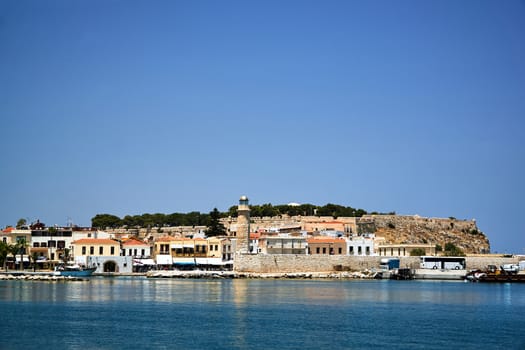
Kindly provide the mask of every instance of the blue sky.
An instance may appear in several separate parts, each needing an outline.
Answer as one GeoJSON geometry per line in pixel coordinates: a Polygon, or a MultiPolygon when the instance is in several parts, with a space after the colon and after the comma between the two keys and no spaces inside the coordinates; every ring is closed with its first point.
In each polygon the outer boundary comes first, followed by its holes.
{"type": "Polygon", "coordinates": [[[476,219],[480,229],[488,235],[493,251],[525,254],[525,236],[520,220],[523,214],[525,150],[525,1],[67,1],[0,1],[0,226],[14,225],[20,217],[64,226],[68,220],[87,226],[94,215],[105,212],[116,215],[224,210],[236,204],[240,195],[247,195],[253,204],[298,202],[321,205],[333,203],[376,211],[395,211],[399,214],[476,219]]]}

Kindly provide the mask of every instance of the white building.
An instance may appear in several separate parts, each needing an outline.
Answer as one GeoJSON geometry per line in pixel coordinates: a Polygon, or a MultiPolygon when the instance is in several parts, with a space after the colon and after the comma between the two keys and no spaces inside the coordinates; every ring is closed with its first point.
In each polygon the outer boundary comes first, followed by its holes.
{"type": "Polygon", "coordinates": [[[354,256],[375,256],[376,254],[374,250],[374,241],[373,237],[365,236],[360,236],[354,237],[346,240],[347,248],[347,255],[354,256]]]}

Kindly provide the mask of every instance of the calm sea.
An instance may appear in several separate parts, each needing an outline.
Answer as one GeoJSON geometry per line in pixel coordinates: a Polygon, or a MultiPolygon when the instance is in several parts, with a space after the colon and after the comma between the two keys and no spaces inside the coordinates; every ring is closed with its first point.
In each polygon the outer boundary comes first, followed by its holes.
{"type": "Polygon", "coordinates": [[[0,281],[0,349],[378,349],[525,349],[525,284],[480,284],[456,282],[389,281],[278,280],[194,280],[96,277],[87,282],[52,283],[44,282],[0,281]]]}

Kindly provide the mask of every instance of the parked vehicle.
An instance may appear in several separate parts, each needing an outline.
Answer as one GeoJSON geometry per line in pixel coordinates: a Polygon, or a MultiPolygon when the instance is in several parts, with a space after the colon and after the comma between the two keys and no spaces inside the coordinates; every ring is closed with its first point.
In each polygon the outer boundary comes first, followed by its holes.
{"type": "Polygon", "coordinates": [[[382,258],[380,262],[380,269],[385,271],[388,270],[392,270],[400,267],[400,259],[398,258],[382,258]]]}
{"type": "Polygon", "coordinates": [[[458,270],[466,268],[466,259],[463,257],[448,257],[426,256],[422,256],[420,259],[420,267],[423,269],[437,269],[448,270],[453,269],[458,270]]]}

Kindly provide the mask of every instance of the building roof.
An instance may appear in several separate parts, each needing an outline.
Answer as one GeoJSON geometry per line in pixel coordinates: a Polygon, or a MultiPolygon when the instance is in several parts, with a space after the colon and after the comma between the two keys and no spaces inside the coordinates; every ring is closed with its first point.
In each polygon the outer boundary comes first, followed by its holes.
{"type": "Polygon", "coordinates": [[[165,237],[161,237],[155,240],[155,242],[164,242],[183,241],[187,241],[185,242],[192,241],[206,241],[206,239],[202,238],[191,238],[181,237],[163,236],[165,237]]]}
{"type": "Polygon", "coordinates": [[[101,245],[101,244],[105,245],[112,244],[116,245],[120,245],[121,244],[117,241],[110,239],[105,239],[87,238],[83,238],[85,239],[80,239],[73,242],[71,243],[74,244],[96,244],[101,245]]]}
{"type": "Polygon", "coordinates": [[[126,240],[122,243],[123,245],[124,246],[148,246],[150,245],[142,241],[135,239],[131,238],[126,240]]]}
{"type": "Polygon", "coordinates": [[[344,239],[336,238],[326,237],[322,236],[324,237],[318,237],[308,238],[307,241],[309,243],[343,243],[345,242],[344,239]]]}

